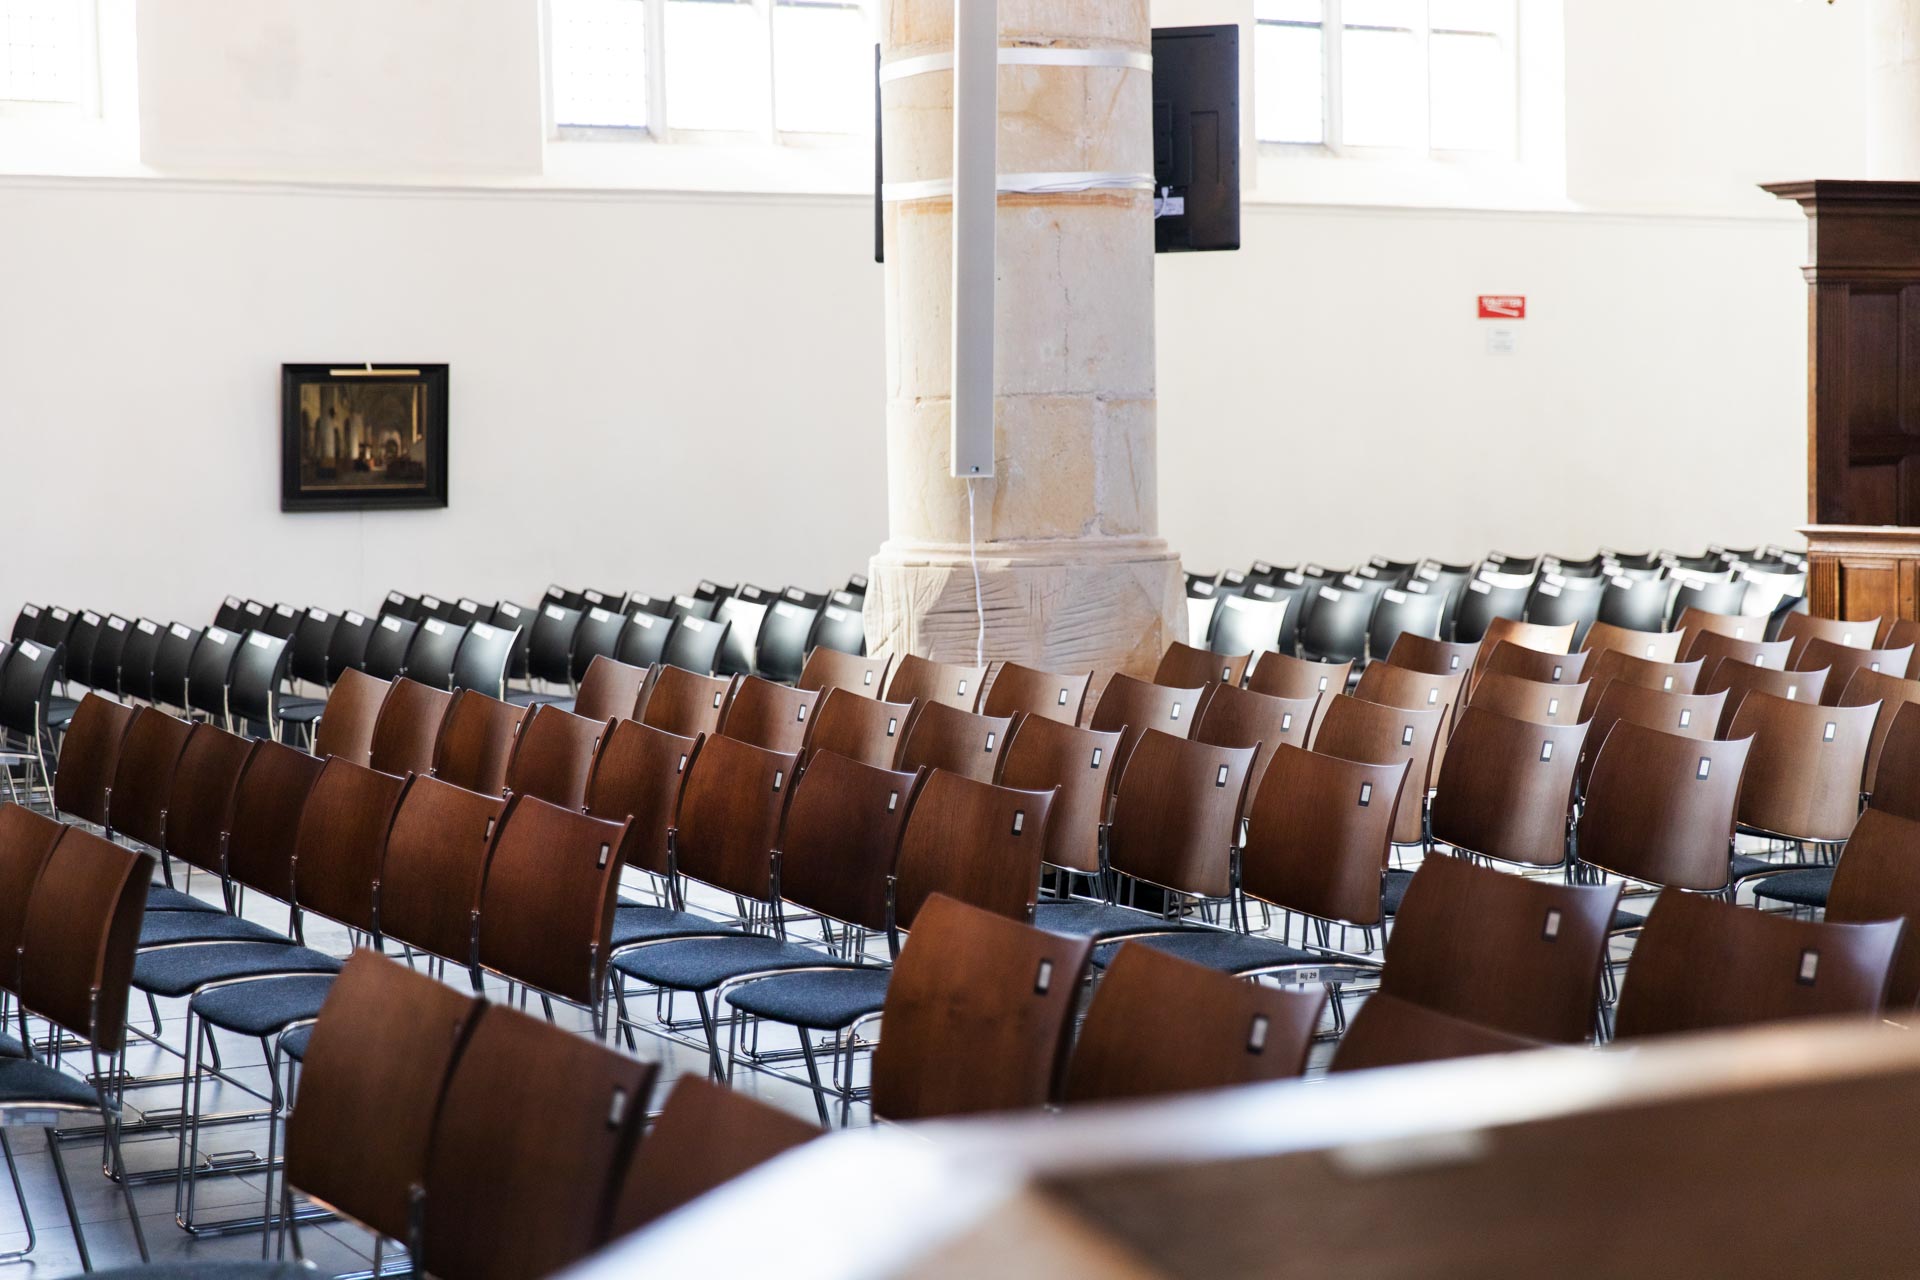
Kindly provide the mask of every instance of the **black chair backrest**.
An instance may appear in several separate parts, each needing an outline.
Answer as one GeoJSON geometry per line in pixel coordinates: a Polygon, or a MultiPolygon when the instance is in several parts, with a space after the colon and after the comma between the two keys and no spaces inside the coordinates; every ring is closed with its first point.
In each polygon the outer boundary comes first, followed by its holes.
{"type": "Polygon", "coordinates": [[[1476,578],[1468,583],[1457,610],[1452,638],[1457,641],[1472,642],[1481,640],[1494,619],[1501,618],[1517,621],[1523,617],[1529,586],[1499,584],[1476,578]]]}
{"type": "Polygon", "coordinates": [[[295,606],[287,603],[280,603],[267,613],[266,617],[255,629],[264,631],[275,638],[290,640],[297,631],[303,612],[295,606]]]}
{"type": "MultiPolygon", "coordinates": [[[[820,608],[792,598],[796,589],[791,588],[769,606],[759,631],[754,664],[756,671],[765,679],[786,683],[796,682],[804,665],[809,639],[818,621],[820,608]]],[[[798,594],[804,598],[809,594],[803,591],[798,594]]]]}
{"type": "Polygon", "coordinates": [[[394,613],[381,616],[372,628],[365,650],[361,670],[377,678],[392,681],[407,672],[407,657],[420,624],[394,613]]]}
{"type": "Polygon", "coordinates": [[[566,684],[570,678],[573,640],[583,614],[578,610],[551,601],[543,604],[534,621],[528,652],[528,675],[532,678],[554,683],[566,684]]]}
{"type": "Polygon", "coordinates": [[[142,618],[133,624],[123,645],[120,672],[120,693],[125,696],[151,702],[154,694],[154,670],[163,627],[150,619],[142,618]]]}
{"type": "Polygon", "coordinates": [[[669,635],[676,623],[667,617],[644,610],[630,614],[623,626],[615,655],[616,661],[633,666],[648,667],[662,660],[669,635]]]}
{"type": "Polygon", "coordinates": [[[497,699],[503,699],[512,652],[521,635],[516,628],[502,628],[477,618],[464,626],[464,634],[455,657],[451,673],[453,689],[471,689],[497,699]]]}
{"type": "Polygon", "coordinates": [[[404,669],[409,678],[437,689],[450,690],[454,687],[454,665],[461,645],[465,638],[466,630],[463,626],[430,615],[419,623],[405,658],[404,669]]]}
{"type": "Polygon", "coordinates": [[[759,632],[767,613],[769,598],[759,588],[742,585],[736,594],[725,599],[715,609],[714,622],[726,625],[727,633],[721,642],[716,673],[726,675],[750,675],[753,671],[759,632]]]}
{"type": "Polygon", "coordinates": [[[495,627],[505,630],[518,630],[508,659],[507,675],[509,679],[526,679],[528,672],[528,658],[533,620],[528,610],[517,604],[502,600],[494,606],[490,620],[495,627]]]}
{"type": "Polygon", "coordinates": [[[1669,624],[1690,608],[1721,615],[1737,615],[1745,601],[1747,583],[1742,580],[1736,579],[1728,582],[1705,581],[1683,581],[1675,592],[1668,611],[1669,624]]]}
{"type": "Polygon", "coordinates": [[[422,615],[419,598],[410,597],[398,591],[388,592],[380,608],[378,616],[382,618],[392,616],[408,621],[417,622],[422,615]]]}
{"type": "Polygon", "coordinates": [[[105,619],[93,651],[89,676],[86,681],[90,687],[105,693],[121,694],[120,674],[127,640],[133,626],[129,619],[116,614],[105,619]]]}
{"type": "Polygon", "coordinates": [[[100,614],[82,609],[75,617],[66,642],[66,650],[64,678],[70,685],[76,683],[94,687],[91,680],[93,655],[103,629],[103,620],[100,614]]]}
{"type": "Polygon", "coordinates": [[[223,722],[228,713],[228,688],[233,679],[234,667],[240,652],[242,636],[217,627],[207,627],[189,661],[187,706],[223,722]]]}
{"type": "Polygon", "coordinates": [[[1381,593],[1369,624],[1367,642],[1371,655],[1377,659],[1389,654],[1400,635],[1410,633],[1429,639],[1439,639],[1448,600],[1445,594],[1433,591],[1422,581],[1419,588],[1388,588],[1381,593]]]}
{"type": "Polygon", "coordinates": [[[336,681],[348,669],[366,671],[366,652],[376,627],[375,623],[359,612],[346,610],[339,617],[328,646],[327,657],[328,685],[336,681]]]}
{"type": "Polygon", "coordinates": [[[239,597],[228,595],[217,610],[213,625],[229,631],[244,631],[254,624],[245,609],[246,602],[239,597]]]}
{"type": "Polygon", "coordinates": [[[324,608],[308,608],[300,614],[289,648],[289,670],[292,678],[323,686],[330,685],[332,678],[328,664],[329,654],[335,631],[340,622],[340,616],[324,608]]]}
{"type": "Polygon", "coordinates": [[[63,650],[23,638],[14,644],[0,666],[0,726],[33,739],[44,734],[53,685],[60,675],[63,650]]]}
{"type": "Polygon", "coordinates": [[[570,678],[576,683],[583,678],[594,657],[615,658],[622,632],[627,622],[626,614],[616,609],[588,606],[575,627],[571,656],[570,678]]]}
{"type": "Polygon", "coordinates": [[[706,620],[687,614],[678,618],[667,640],[662,659],[664,663],[703,675],[715,675],[721,653],[732,628],[730,622],[706,620]]]}
{"type": "Polygon", "coordinates": [[[68,641],[76,616],[72,610],[55,606],[42,611],[35,627],[33,638],[36,642],[49,647],[64,647],[68,641]]]}
{"type": "Polygon", "coordinates": [[[203,631],[178,622],[168,626],[161,637],[153,668],[153,702],[185,709],[188,705],[188,685],[193,655],[203,635],[203,631]]]}
{"type": "Polygon", "coordinates": [[[230,686],[227,694],[229,711],[233,716],[251,721],[264,728],[279,720],[280,684],[288,675],[293,657],[292,642],[261,631],[246,634],[230,676],[230,686]]]}
{"type": "Polygon", "coordinates": [[[850,602],[842,602],[833,597],[843,593],[834,593],[822,607],[814,629],[808,640],[808,648],[819,646],[863,657],[867,649],[863,609],[850,602]]]}

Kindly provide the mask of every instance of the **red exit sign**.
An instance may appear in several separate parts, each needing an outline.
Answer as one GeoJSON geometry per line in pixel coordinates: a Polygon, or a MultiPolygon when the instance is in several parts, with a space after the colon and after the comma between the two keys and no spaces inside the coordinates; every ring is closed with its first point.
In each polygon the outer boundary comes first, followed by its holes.
{"type": "Polygon", "coordinates": [[[1478,295],[1478,319],[1504,319],[1513,320],[1524,319],[1526,315],[1526,298],[1522,295],[1478,295]]]}

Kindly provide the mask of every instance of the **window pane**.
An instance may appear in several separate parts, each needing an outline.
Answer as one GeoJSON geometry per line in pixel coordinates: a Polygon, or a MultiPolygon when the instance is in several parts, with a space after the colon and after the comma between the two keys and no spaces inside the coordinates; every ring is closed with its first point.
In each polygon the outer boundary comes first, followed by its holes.
{"type": "Polygon", "coordinates": [[[1412,28],[1417,25],[1421,16],[1421,0],[1345,0],[1342,6],[1342,20],[1347,27],[1363,26],[1412,28]]]}
{"type": "Polygon", "coordinates": [[[1323,20],[1323,0],[1256,0],[1256,19],[1260,21],[1281,21],[1318,23],[1323,20]]]}
{"type": "Polygon", "coordinates": [[[1344,142],[1358,146],[1415,147],[1424,145],[1425,108],[1418,36],[1409,32],[1347,27],[1343,34],[1343,116],[1344,142]]]}
{"type": "Polygon", "coordinates": [[[1495,33],[1505,30],[1511,19],[1513,7],[1510,0],[1430,0],[1430,23],[1435,30],[1495,33]]]}
{"type": "Polygon", "coordinates": [[[783,131],[849,134],[861,131],[872,110],[873,40],[858,5],[780,0],[774,11],[775,126],[783,131]]]}
{"type": "Polygon", "coordinates": [[[77,102],[83,94],[80,0],[0,0],[0,99],[60,102],[77,102]]]}
{"type": "Polygon", "coordinates": [[[1263,141],[1315,143],[1324,142],[1322,32],[1318,27],[1281,26],[1262,23],[1255,28],[1255,85],[1256,137],[1263,141]]]}
{"type": "Polygon", "coordinates": [[[643,128],[647,125],[646,39],[646,8],[644,0],[551,0],[552,77],[555,123],[565,125],[643,128]]]}
{"type": "Polygon", "coordinates": [[[1435,34],[1431,40],[1432,147],[1443,149],[1510,151],[1513,139],[1512,102],[1513,67],[1498,36],[1435,34]]]}
{"type": "Polygon", "coordinates": [[[729,0],[667,0],[665,26],[666,85],[668,122],[673,128],[746,131],[764,129],[769,113],[769,75],[759,21],[751,4],[729,0]]]}

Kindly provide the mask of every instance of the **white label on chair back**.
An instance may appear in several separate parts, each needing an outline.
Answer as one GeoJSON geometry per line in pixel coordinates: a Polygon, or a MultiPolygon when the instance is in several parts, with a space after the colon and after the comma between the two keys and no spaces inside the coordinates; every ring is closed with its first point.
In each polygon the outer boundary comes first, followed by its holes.
{"type": "Polygon", "coordinates": [[[967,693],[968,679],[962,678],[958,681],[957,690],[958,695],[964,696],[967,693]]]}
{"type": "Polygon", "coordinates": [[[38,618],[40,611],[37,605],[28,604],[23,606],[21,613],[30,618],[38,618]]]}
{"type": "Polygon", "coordinates": [[[108,617],[107,624],[108,627],[117,631],[124,631],[127,625],[126,620],[116,616],[108,617]]]}
{"type": "Polygon", "coordinates": [[[496,629],[485,623],[475,622],[469,625],[472,634],[482,639],[492,639],[498,634],[496,629]]]}
{"type": "Polygon", "coordinates": [[[184,639],[189,637],[191,633],[190,629],[182,624],[175,623],[170,629],[174,637],[184,639]]]}
{"type": "Polygon", "coordinates": [[[1824,727],[1823,736],[1823,742],[1831,742],[1835,740],[1838,725],[1834,722],[1827,722],[1824,727]]]}
{"type": "Polygon", "coordinates": [[[724,692],[720,691],[716,691],[713,696],[712,705],[715,708],[719,708],[722,704],[724,696],[724,692]]]}
{"type": "Polygon", "coordinates": [[[1057,705],[1063,706],[1067,705],[1069,692],[1066,688],[1058,690],[1057,705]]]}
{"type": "Polygon", "coordinates": [[[804,601],[806,594],[804,590],[797,587],[788,587],[784,593],[787,599],[795,601],[804,601]]]}
{"type": "Polygon", "coordinates": [[[1243,584],[1246,579],[1246,575],[1238,571],[1227,571],[1222,576],[1225,583],[1237,586],[1243,584]]]}
{"type": "Polygon", "coordinates": [[[775,604],[772,611],[778,616],[788,618],[800,617],[804,611],[791,604],[782,601],[775,604]]]}
{"type": "Polygon", "coordinates": [[[1663,678],[1662,691],[1671,691],[1673,686],[1674,680],[1673,676],[1667,676],[1663,678]]]}
{"type": "Polygon", "coordinates": [[[1458,669],[1461,661],[1460,655],[1454,654],[1449,657],[1449,670],[1453,671],[1458,669]]]}
{"type": "Polygon", "coordinates": [[[259,617],[264,616],[265,610],[263,606],[256,602],[248,602],[245,606],[245,612],[255,617],[259,617]]]}
{"type": "Polygon", "coordinates": [[[290,605],[282,603],[276,606],[275,612],[278,616],[285,617],[293,617],[297,611],[290,605]]]}
{"type": "Polygon", "coordinates": [[[1305,577],[1301,573],[1294,571],[1289,571],[1283,575],[1282,579],[1288,586],[1302,586],[1305,582],[1305,577]]]}
{"type": "Polygon", "coordinates": [[[83,610],[81,616],[83,621],[92,626],[98,626],[101,621],[100,616],[90,611],[83,610]]]}
{"type": "Polygon", "coordinates": [[[23,639],[18,646],[18,651],[30,660],[36,660],[41,656],[42,650],[34,643],[23,639]]]}
{"type": "Polygon", "coordinates": [[[1489,553],[1486,559],[1488,563],[1497,564],[1503,564],[1507,563],[1507,557],[1502,553],[1489,553]]]}
{"type": "MultiPolygon", "coordinates": [[[[1556,587],[1556,588],[1566,583],[1566,577],[1556,572],[1549,571],[1543,575],[1545,583],[1556,587]]],[[[1558,565],[1557,561],[1551,563],[1558,565]]]]}
{"type": "Polygon", "coordinates": [[[1765,654],[1755,654],[1753,661],[1753,665],[1760,667],[1765,667],[1765,654]]]}
{"type": "Polygon", "coordinates": [[[1360,589],[1365,587],[1367,580],[1348,573],[1341,578],[1341,584],[1350,589],[1360,589]]]}
{"type": "Polygon", "coordinates": [[[1692,712],[1691,709],[1684,709],[1680,712],[1679,727],[1684,729],[1690,726],[1692,712]]]}
{"type": "Polygon", "coordinates": [[[142,619],[138,624],[138,629],[145,634],[151,635],[156,633],[158,629],[156,625],[150,621],[142,619]]]}
{"type": "Polygon", "coordinates": [[[229,608],[237,608],[241,606],[241,601],[237,597],[227,596],[224,602],[225,606],[229,608]]]}
{"type": "Polygon", "coordinates": [[[772,790],[777,793],[782,790],[784,783],[784,770],[776,770],[774,777],[772,790]]]}
{"type": "Polygon", "coordinates": [[[1417,576],[1422,579],[1429,582],[1433,582],[1437,581],[1440,575],[1439,570],[1432,568],[1422,568],[1417,571],[1417,576]]]}
{"type": "Polygon", "coordinates": [[[688,756],[684,753],[680,755],[676,769],[676,772],[683,772],[688,762],[688,756]]]}
{"type": "Polygon", "coordinates": [[[826,614],[829,620],[836,622],[844,621],[849,615],[846,611],[835,606],[829,605],[826,610],[826,614]]]}
{"type": "Polygon", "coordinates": [[[1253,573],[1263,576],[1267,576],[1272,574],[1274,566],[1268,562],[1261,560],[1256,560],[1252,566],[1253,573]]]}
{"type": "Polygon", "coordinates": [[[1318,692],[1324,692],[1328,689],[1329,678],[1325,676],[1321,676],[1318,682],[1318,692]]]}
{"type": "Polygon", "coordinates": [[[1269,1017],[1263,1014],[1257,1014],[1252,1017],[1247,1040],[1247,1052],[1257,1055],[1263,1053],[1267,1038],[1269,1026],[1269,1017]]]}
{"type": "Polygon", "coordinates": [[[1181,712],[1181,703],[1176,702],[1172,704],[1170,715],[1170,720],[1176,721],[1180,718],[1181,712]]]}
{"type": "Polygon", "coordinates": [[[1802,985],[1815,985],[1819,961],[1819,955],[1816,949],[1809,948],[1802,951],[1797,976],[1797,982],[1802,985]]]}
{"type": "Polygon", "coordinates": [[[391,631],[399,631],[401,628],[401,620],[390,616],[382,618],[380,624],[382,628],[391,631]]]}
{"type": "Polygon", "coordinates": [[[802,702],[797,708],[796,720],[803,723],[808,719],[809,705],[802,702]]]}
{"type": "Polygon", "coordinates": [[[762,590],[753,586],[742,586],[736,594],[740,597],[750,600],[757,600],[764,594],[762,590]]]}
{"type": "Polygon", "coordinates": [[[209,627],[204,634],[205,638],[219,645],[224,646],[229,638],[229,633],[218,627],[209,627]]]}
{"type": "Polygon", "coordinates": [[[1222,789],[1226,784],[1229,776],[1229,767],[1223,764],[1218,767],[1215,786],[1222,789]]]}
{"type": "Polygon", "coordinates": [[[521,616],[522,610],[517,606],[503,601],[499,606],[499,610],[507,616],[516,618],[521,616]]]}
{"type": "Polygon", "coordinates": [[[1876,661],[1870,663],[1870,670],[1876,673],[1880,671],[1880,662],[1876,661]]]}
{"type": "Polygon", "coordinates": [[[1319,597],[1324,600],[1338,602],[1342,597],[1341,593],[1333,588],[1329,587],[1321,587],[1318,592],[1319,597]]]}
{"type": "Polygon", "coordinates": [[[889,795],[887,810],[890,813],[896,810],[899,794],[897,791],[892,791],[889,795]]]}
{"type": "Polygon", "coordinates": [[[1360,789],[1358,803],[1360,807],[1369,807],[1373,788],[1371,783],[1362,782],[1360,789]]]}
{"type": "Polygon", "coordinates": [[[1261,583],[1253,586],[1250,591],[1256,598],[1267,601],[1277,599],[1277,590],[1269,584],[1261,583]]]}
{"type": "Polygon", "coordinates": [[[1733,634],[1735,639],[1743,639],[1745,630],[1744,626],[1736,626],[1733,634]]]}
{"type": "Polygon", "coordinates": [[[1550,598],[1560,596],[1562,592],[1560,586],[1549,583],[1542,585],[1539,589],[1539,594],[1550,598]]]}
{"type": "Polygon", "coordinates": [[[1200,597],[1209,597],[1215,594],[1217,589],[1215,583],[1204,581],[1193,583],[1189,591],[1200,597]]]}
{"type": "Polygon", "coordinates": [[[1485,581],[1475,580],[1469,584],[1469,589],[1480,594],[1490,594],[1491,588],[1485,581]]]}
{"type": "Polygon", "coordinates": [[[606,610],[599,608],[595,608],[590,611],[589,615],[595,622],[605,622],[611,619],[613,615],[606,610]]]}
{"type": "Polygon", "coordinates": [[[1786,696],[1787,700],[1796,700],[1797,696],[1797,685],[1789,685],[1787,689],[1786,696]]]}
{"type": "Polygon", "coordinates": [[[1384,599],[1397,604],[1406,603],[1409,598],[1406,593],[1396,589],[1387,589],[1382,594],[1384,599]]]}
{"type": "Polygon", "coordinates": [[[343,617],[348,624],[355,626],[359,626],[365,623],[364,615],[349,610],[343,617]]]}
{"type": "Polygon", "coordinates": [[[707,580],[702,580],[697,584],[696,591],[701,592],[717,593],[718,589],[717,584],[707,580]]]}
{"type": "Polygon", "coordinates": [[[1705,780],[1709,777],[1711,762],[1710,758],[1704,756],[1699,759],[1696,775],[1696,780],[1705,780]]]}
{"type": "Polygon", "coordinates": [[[1438,695],[1439,691],[1438,687],[1430,688],[1427,698],[1427,703],[1430,705],[1437,703],[1438,695]]]}
{"type": "Polygon", "coordinates": [[[1403,726],[1402,746],[1410,746],[1414,740],[1415,731],[1412,725],[1403,726]]]}
{"type": "Polygon", "coordinates": [[[440,635],[445,633],[446,629],[445,623],[437,619],[429,619],[424,625],[428,632],[435,635],[440,635]]]}
{"type": "Polygon", "coordinates": [[[1551,716],[1557,715],[1559,700],[1557,697],[1548,699],[1547,714],[1551,716]]]}
{"type": "Polygon", "coordinates": [[[1222,664],[1220,680],[1224,683],[1232,683],[1232,671],[1230,665],[1222,664]]]}
{"type": "Polygon", "coordinates": [[[984,752],[990,753],[994,750],[996,738],[996,733],[989,731],[985,739],[984,752]]]}
{"type": "Polygon", "coordinates": [[[599,852],[597,862],[597,867],[603,869],[606,867],[610,852],[610,846],[607,842],[602,842],[599,847],[599,852]]]}
{"type": "Polygon", "coordinates": [[[307,617],[313,621],[323,623],[329,621],[330,615],[326,610],[318,608],[313,608],[308,611],[307,617]]]}
{"type": "Polygon", "coordinates": [[[632,617],[630,621],[643,629],[652,629],[655,625],[656,621],[654,616],[649,614],[639,614],[632,617]]]}
{"type": "Polygon", "coordinates": [[[1103,748],[1095,747],[1092,752],[1090,768],[1099,769],[1103,755],[1103,748]]]}
{"type": "Polygon", "coordinates": [[[1563,673],[1563,667],[1560,665],[1554,665],[1552,672],[1552,679],[1555,683],[1561,680],[1563,673]]]}
{"type": "Polygon", "coordinates": [[[1551,740],[1543,741],[1539,759],[1543,762],[1550,761],[1552,756],[1553,744],[1551,740]]]}
{"type": "Polygon", "coordinates": [[[870,667],[863,672],[863,685],[871,686],[876,675],[870,667]]]}
{"type": "Polygon", "coordinates": [[[1045,995],[1050,989],[1054,965],[1051,959],[1040,959],[1035,980],[1034,991],[1036,995],[1045,995]]]}
{"type": "Polygon", "coordinates": [[[247,642],[254,647],[267,648],[273,648],[274,638],[258,632],[252,632],[247,635],[247,642]]]}
{"type": "Polygon", "coordinates": [[[564,620],[565,613],[564,609],[556,605],[547,605],[544,611],[546,616],[557,621],[564,620]]]}
{"type": "Polygon", "coordinates": [[[1841,644],[1847,646],[1852,645],[1853,633],[1849,632],[1843,632],[1841,639],[1841,644]]]}
{"type": "Polygon", "coordinates": [[[613,1088],[611,1095],[607,1125],[608,1129],[618,1129],[623,1122],[628,1096],[626,1090],[619,1088],[613,1088]]]}
{"type": "Polygon", "coordinates": [[[681,618],[681,623],[696,632],[704,630],[707,624],[704,620],[689,616],[681,618]]]}
{"type": "Polygon", "coordinates": [[[1542,936],[1544,940],[1553,941],[1557,939],[1562,920],[1562,912],[1556,908],[1551,908],[1547,911],[1543,927],[1542,936]]]}
{"type": "Polygon", "coordinates": [[[405,598],[401,593],[395,592],[390,592],[387,598],[389,603],[398,604],[404,604],[405,598]]]}
{"type": "Polygon", "coordinates": [[[1326,573],[1326,569],[1321,565],[1316,562],[1310,562],[1303,567],[1302,571],[1305,575],[1318,577],[1322,576],[1326,573]]]}
{"type": "Polygon", "coordinates": [[[887,724],[886,735],[890,738],[896,735],[898,723],[897,717],[889,717],[887,724]]]}
{"type": "Polygon", "coordinates": [[[463,598],[456,602],[455,607],[462,612],[470,614],[477,614],[481,609],[479,603],[467,598],[463,598]]]}
{"type": "Polygon", "coordinates": [[[605,598],[602,594],[595,590],[587,590],[582,593],[584,598],[589,604],[598,605],[602,603],[605,598]]]}
{"type": "Polygon", "coordinates": [[[1024,825],[1024,810],[1016,810],[1013,817],[1012,832],[1016,836],[1022,833],[1024,825]]]}

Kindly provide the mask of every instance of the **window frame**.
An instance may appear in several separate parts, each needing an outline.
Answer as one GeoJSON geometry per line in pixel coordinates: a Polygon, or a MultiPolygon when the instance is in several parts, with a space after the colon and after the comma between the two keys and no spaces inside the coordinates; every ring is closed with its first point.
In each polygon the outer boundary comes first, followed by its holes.
{"type": "MultiPolygon", "coordinates": [[[[1456,29],[1435,27],[1431,19],[1432,0],[1422,0],[1416,26],[1372,29],[1411,31],[1417,42],[1426,145],[1402,146],[1348,143],[1345,137],[1343,36],[1346,29],[1342,0],[1321,0],[1321,20],[1317,25],[1296,20],[1254,18],[1255,33],[1262,25],[1321,31],[1321,116],[1324,136],[1318,143],[1256,138],[1261,154],[1311,156],[1382,161],[1421,161],[1468,166],[1509,166],[1521,163],[1524,132],[1522,80],[1523,69],[1522,8],[1518,0],[1500,0],[1504,22],[1492,35],[1503,43],[1503,65],[1510,73],[1504,82],[1509,122],[1503,146],[1487,150],[1437,147],[1432,144],[1433,118],[1431,40],[1436,29],[1445,34],[1456,29]]],[[[1489,34],[1462,30],[1460,34],[1489,34]]]]}
{"type": "Polygon", "coordinates": [[[17,98],[0,95],[0,118],[41,118],[76,117],[98,120],[103,114],[102,61],[99,0],[74,0],[78,11],[79,26],[76,53],[79,63],[79,90],[73,100],[17,98]]]}

